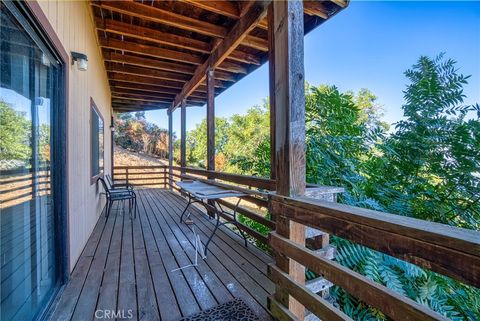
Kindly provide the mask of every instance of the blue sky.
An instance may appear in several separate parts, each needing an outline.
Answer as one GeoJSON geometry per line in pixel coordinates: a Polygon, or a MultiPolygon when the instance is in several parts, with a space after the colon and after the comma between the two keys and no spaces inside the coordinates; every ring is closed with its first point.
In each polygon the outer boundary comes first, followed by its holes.
{"type": "MultiPolygon", "coordinates": [[[[425,2],[409,1],[400,2],[386,1],[352,1],[348,8],[307,35],[305,39],[305,69],[306,79],[311,85],[334,84],[343,91],[350,90],[357,91],[362,88],[368,88],[378,96],[378,102],[385,107],[385,120],[391,124],[402,118],[403,91],[407,82],[403,72],[412,66],[421,55],[435,56],[441,52],[445,52],[447,57],[455,59],[461,73],[473,75],[465,89],[468,103],[480,102],[480,1],[429,1],[425,2]]],[[[251,106],[260,104],[268,95],[268,63],[234,85],[216,98],[216,116],[227,117],[233,114],[243,114],[251,106]]],[[[191,129],[205,117],[206,107],[188,107],[187,112],[187,130],[191,129]]],[[[168,125],[166,111],[147,112],[147,119],[156,123],[165,129],[168,125]]],[[[174,112],[173,126],[175,132],[180,133],[180,109],[174,112]]]]}

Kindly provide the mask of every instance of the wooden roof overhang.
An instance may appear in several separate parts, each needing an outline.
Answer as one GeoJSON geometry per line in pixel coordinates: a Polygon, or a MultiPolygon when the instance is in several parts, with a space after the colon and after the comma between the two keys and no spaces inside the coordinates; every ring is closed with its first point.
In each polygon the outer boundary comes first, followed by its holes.
{"type": "MultiPolygon", "coordinates": [[[[168,108],[174,109],[185,99],[188,106],[201,106],[206,103],[207,93],[205,76],[208,69],[215,69],[215,95],[219,94],[267,61],[268,57],[268,26],[266,17],[269,1],[200,1],[188,0],[166,1],[135,1],[131,0],[115,1],[102,1],[92,0],[91,5],[98,37],[111,89],[113,110],[119,112],[124,112],[168,108]]],[[[348,0],[329,0],[327,1],[304,1],[305,34],[318,26],[348,5],[348,0]]]]}

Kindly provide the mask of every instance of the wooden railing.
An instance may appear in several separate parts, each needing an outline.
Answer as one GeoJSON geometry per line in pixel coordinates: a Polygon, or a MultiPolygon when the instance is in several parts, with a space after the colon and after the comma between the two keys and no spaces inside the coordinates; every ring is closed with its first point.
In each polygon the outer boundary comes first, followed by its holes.
{"type": "MultiPolygon", "coordinates": [[[[452,227],[441,224],[334,203],[325,202],[304,198],[291,198],[276,196],[270,196],[271,211],[280,219],[289,220],[327,232],[439,273],[480,288],[480,232],[452,227]]],[[[293,242],[278,231],[269,234],[269,244],[277,254],[295,261],[342,288],[358,299],[380,310],[393,320],[446,320],[448,319],[422,305],[387,288],[335,262],[324,258],[303,246],[293,242]]],[[[271,298],[270,304],[273,315],[282,320],[296,320],[288,309],[286,301],[282,302],[282,298],[278,293],[287,293],[322,320],[351,320],[347,316],[280,269],[281,268],[274,264],[270,266],[270,276],[277,286],[277,295],[271,298]]]]}
{"type": "Polygon", "coordinates": [[[133,186],[140,186],[161,187],[165,188],[167,183],[166,171],[167,165],[155,165],[151,166],[114,166],[113,178],[116,183],[121,184],[125,183],[129,184],[133,186]]]}
{"type": "MultiPolygon", "coordinates": [[[[269,179],[216,172],[190,167],[147,166],[143,167],[115,168],[115,179],[123,179],[141,185],[167,187],[180,191],[174,182],[184,179],[206,180],[210,183],[250,193],[249,202],[271,213],[271,219],[243,206],[238,210],[241,214],[266,227],[270,232],[268,237],[243,224],[240,228],[254,239],[267,244],[275,253],[276,257],[289,258],[337,285],[355,297],[369,305],[377,308],[393,320],[446,320],[446,318],[422,305],[387,288],[305,247],[292,241],[281,231],[276,229],[276,221],[284,223],[291,221],[335,235],[375,250],[401,259],[476,287],[480,287],[480,232],[462,229],[431,222],[334,203],[321,201],[306,197],[298,198],[289,198],[269,193],[274,187],[275,182],[269,179]],[[138,175],[157,175],[157,182],[142,180],[138,175]]],[[[273,315],[280,320],[297,320],[288,307],[288,294],[322,320],[350,320],[348,316],[323,299],[283,270],[281,265],[272,264],[269,268],[271,279],[275,282],[277,291],[270,299],[269,306],[273,315]]],[[[222,201],[225,206],[234,207],[232,202],[222,201]]]]}
{"type": "Polygon", "coordinates": [[[48,167],[43,166],[33,173],[32,170],[23,168],[10,170],[4,170],[0,171],[0,209],[4,209],[24,202],[30,201],[34,195],[39,196],[45,195],[50,193],[50,175],[48,167]]]}

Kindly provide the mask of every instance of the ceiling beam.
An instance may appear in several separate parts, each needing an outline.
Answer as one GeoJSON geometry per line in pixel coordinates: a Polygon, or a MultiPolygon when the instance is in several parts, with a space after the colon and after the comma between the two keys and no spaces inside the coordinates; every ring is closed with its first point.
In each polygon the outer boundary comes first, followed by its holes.
{"type": "Polygon", "coordinates": [[[182,2],[188,3],[196,7],[221,15],[236,19],[240,18],[240,12],[239,8],[235,2],[228,1],[222,0],[224,1],[217,1],[211,0],[207,1],[189,0],[179,0],[182,2]]]}
{"type": "Polygon", "coordinates": [[[136,106],[142,107],[159,108],[165,108],[170,104],[162,103],[149,103],[141,102],[130,100],[124,100],[112,99],[112,105],[117,105],[136,106]]]}
{"type": "MultiPolygon", "coordinates": [[[[187,75],[169,72],[147,68],[128,66],[117,64],[112,65],[106,62],[106,68],[107,72],[120,73],[130,75],[153,78],[161,80],[174,81],[178,82],[185,83],[191,78],[187,75]]],[[[215,87],[220,88],[226,88],[226,84],[224,82],[217,79],[215,82],[215,87]]]]}
{"type": "Polygon", "coordinates": [[[248,34],[242,42],[241,45],[247,46],[261,51],[266,52],[268,51],[268,41],[269,40],[258,37],[256,37],[249,35],[248,34]]]}
{"type": "Polygon", "coordinates": [[[342,8],[345,8],[348,4],[349,1],[347,0],[332,0],[330,1],[336,4],[342,8]]]}
{"type": "Polygon", "coordinates": [[[167,71],[160,70],[148,68],[131,66],[127,65],[123,65],[118,63],[111,63],[107,62],[105,65],[107,71],[134,75],[169,80],[185,82],[191,78],[189,75],[167,71]]]}
{"type": "Polygon", "coordinates": [[[129,89],[123,88],[113,87],[111,91],[120,94],[129,94],[137,96],[147,96],[165,99],[171,99],[175,96],[171,94],[159,93],[145,91],[134,89],[129,89]]]}
{"type": "MultiPolygon", "coordinates": [[[[103,56],[105,61],[125,63],[132,65],[148,67],[168,71],[172,71],[192,75],[196,69],[194,65],[186,64],[181,64],[177,62],[171,62],[163,60],[149,58],[111,52],[107,48],[103,52],[103,56]]],[[[248,71],[244,67],[237,63],[229,61],[224,61],[218,68],[216,76],[219,80],[235,81],[234,79],[236,73],[240,73],[244,74],[248,71]]]]}
{"type": "Polygon", "coordinates": [[[111,49],[126,51],[134,53],[139,54],[145,55],[157,58],[170,60],[184,63],[188,63],[196,65],[199,65],[203,63],[204,59],[203,57],[195,54],[190,53],[186,53],[154,46],[140,44],[133,42],[117,40],[118,39],[108,39],[100,38],[99,41],[101,47],[111,49]]]}
{"type": "Polygon", "coordinates": [[[316,16],[320,17],[325,20],[328,19],[328,12],[324,5],[322,1],[304,1],[304,13],[311,16],[316,16]]]}
{"type": "Polygon", "coordinates": [[[255,55],[246,53],[242,51],[238,50],[233,50],[228,57],[230,59],[243,63],[258,65],[260,65],[260,59],[255,55]]]}
{"type": "Polygon", "coordinates": [[[191,50],[207,54],[211,52],[211,45],[207,42],[202,41],[189,37],[185,37],[170,33],[161,31],[154,29],[117,21],[112,19],[106,19],[96,18],[97,29],[142,40],[150,41],[162,44],[174,46],[180,48],[191,50]]]}
{"type": "MultiPolygon", "coordinates": [[[[163,80],[156,79],[147,77],[143,77],[118,73],[114,73],[110,72],[108,76],[109,80],[127,82],[137,84],[145,84],[150,85],[170,88],[177,89],[179,92],[183,88],[183,84],[179,82],[163,80]]],[[[199,85],[195,90],[202,93],[206,93],[206,85],[199,85]]]]}
{"type": "Polygon", "coordinates": [[[209,57],[206,62],[199,66],[190,81],[186,83],[182,90],[176,97],[171,109],[173,110],[192,92],[205,80],[207,70],[216,68],[225,58],[229,56],[234,49],[238,46],[250,31],[256,26],[258,22],[265,17],[267,8],[270,1],[259,1],[254,5],[253,5],[243,17],[237,21],[226,37],[218,45],[209,57]]]}
{"type": "MultiPolygon", "coordinates": [[[[110,86],[114,88],[126,89],[139,90],[146,92],[157,93],[167,94],[175,96],[179,91],[175,89],[153,85],[144,84],[110,80],[110,86]]],[[[202,98],[200,99],[206,98],[206,94],[199,92],[193,92],[190,97],[202,98]]]]}
{"type": "Polygon", "coordinates": [[[216,68],[222,70],[236,73],[247,74],[247,68],[243,65],[239,63],[235,62],[232,61],[227,59],[227,60],[224,61],[216,68]]]}
{"type": "MultiPolygon", "coordinates": [[[[108,32],[148,41],[154,42],[186,49],[203,53],[210,53],[213,49],[210,43],[198,40],[190,37],[186,37],[146,27],[131,24],[111,19],[102,19],[99,17],[95,17],[96,29],[108,32]]],[[[249,35],[242,43],[242,45],[264,51],[268,50],[264,50],[267,46],[267,40],[259,37],[249,35]]]]}
{"type": "Polygon", "coordinates": [[[165,107],[158,108],[139,108],[136,106],[122,106],[116,107],[118,106],[113,106],[113,111],[117,113],[126,113],[142,111],[155,110],[161,109],[165,109],[165,107]]]}
{"type": "Polygon", "coordinates": [[[93,1],[92,5],[124,14],[140,18],[182,29],[209,36],[224,38],[228,31],[227,28],[179,14],[175,13],[142,3],[131,1],[93,1]]]}
{"type": "MultiPolygon", "coordinates": [[[[116,53],[110,52],[104,52],[103,56],[105,61],[120,63],[123,63],[134,66],[150,68],[178,73],[186,74],[192,76],[195,70],[195,67],[191,65],[182,64],[147,58],[129,55],[124,55],[116,53]]],[[[236,75],[232,73],[223,71],[217,71],[215,75],[218,80],[230,81],[235,82],[237,79],[236,75]]]]}
{"type": "Polygon", "coordinates": [[[152,68],[167,71],[172,71],[189,75],[193,74],[196,68],[193,65],[170,62],[160,60],[129,55],[123,55],[118,53],[110,52],[106,52],[103,54],[105,62],[106,61],[121,63],[124,63],[136,66],[152,68]]]}
{"type": "Polygon", "coordinates": [[[131,100],[136,102],[153,103],[164,103],[166,104],[171,103],[172,100],[166,99],[141,97],[126,94],[112,93],[112,99],[115,101],[129,101],[131,100]]]}
{"type": "MultiPolygon", "coordinates": [[[[138,98],[144,97],[147,99],[152,99],[167,100],[170,102],[172,102],[174,98],[174,95],[170,95],[166,94],[158,93],[151,92],[138,90],[113,87],[112,90],[112,96],[115,95],[127,95],[133,97],[140,97],[138,98]]],[[[204,102],[206,101],[206,98],[190,97],[189,98],[191,101],[204,102]]]]}
{"type": "Polygon", "coordinates": [[[161,80],[153,78],[125,74],[119,73],[114,73],[110,72],[108,76],[110,80],[127,82],[141,84],[145,84],[158,86],[176,89],[182,89],[184,84],[185,83],[175,81],[161,80]]]}

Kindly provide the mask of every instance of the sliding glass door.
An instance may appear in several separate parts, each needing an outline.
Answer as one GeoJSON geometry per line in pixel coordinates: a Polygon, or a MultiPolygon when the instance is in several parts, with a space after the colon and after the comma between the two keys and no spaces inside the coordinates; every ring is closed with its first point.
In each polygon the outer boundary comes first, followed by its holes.
{"type": "Polygon", "coordinates": [[[0,86],[0,262],[1,289],[0,321],[19,320],[33,320],[42,312],[59,285],[57,223],[52,173],[57,169],[53,151],[55,147],[53,117],[58,104],[60,88],[59,73],[60,67],[57,61],[18,7],[12,2],[0,2],[1,7],[0,86]]]}

